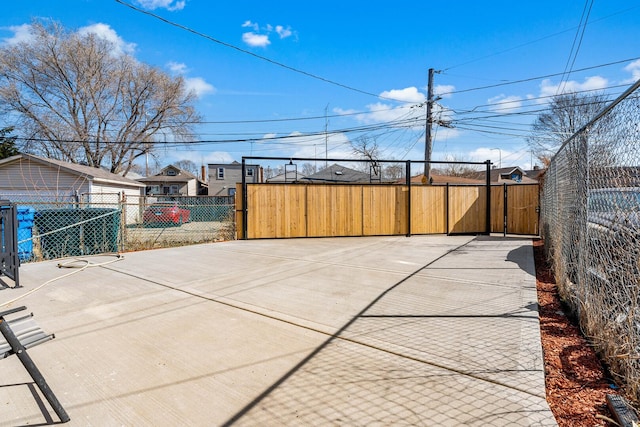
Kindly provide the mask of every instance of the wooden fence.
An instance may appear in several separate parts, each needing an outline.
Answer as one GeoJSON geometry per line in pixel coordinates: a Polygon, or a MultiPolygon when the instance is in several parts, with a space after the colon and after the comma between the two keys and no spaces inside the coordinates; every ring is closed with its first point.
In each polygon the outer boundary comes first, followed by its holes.
{"type": "MultiPolygon", "coordinates": [[[[487,233],[487,187],[482,185],[410,186],[403,185],[341,184],[278,184],[246,184],[246,211],[244,211],[242,185],[237,185],[236,200],[236,213],[238,238],[278,238],[434,234],[472,234],[487,233]]],[[[490,217],[490,232],[529,235],[538,235],[539,188],[537,184],[491,185],[490,217]]]]}

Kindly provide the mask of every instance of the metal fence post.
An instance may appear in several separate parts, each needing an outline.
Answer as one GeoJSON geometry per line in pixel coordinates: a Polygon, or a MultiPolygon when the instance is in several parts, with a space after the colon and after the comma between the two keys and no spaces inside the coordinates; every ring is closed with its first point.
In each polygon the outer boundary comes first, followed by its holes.
{"type": "Polygon", "coordinates": [[[407,232],[406,236],[409,237],[411,236],[411,231],[412,227],[411,218],[412,214],[411,209],[412,209],[411,198],[412,197],[411,190],[411,161],[407,159],[406,164],[406,182],[408,194],[407,201],[407,232]]]}
{"type": "Polygon", "coordinates": [[[486,167],[486,229],[485,234],[489,235],[491,232],[491,178],[490,174],[491,170],[491,163],[490,159],[485,161],[486,167]]]}

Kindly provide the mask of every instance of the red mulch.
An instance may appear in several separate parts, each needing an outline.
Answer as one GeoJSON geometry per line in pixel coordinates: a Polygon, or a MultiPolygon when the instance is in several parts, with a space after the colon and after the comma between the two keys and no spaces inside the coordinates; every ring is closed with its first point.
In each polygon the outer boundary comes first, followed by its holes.
{"type": "Polygon", "coordinates": [[[606,394],[618,394],[611,386],[611,382],[600,360],[580,330],[575,320],[565,314],[564,308],[559,298],[554,277],[544,256],[544,242],[540,238],[533,241],[536,270],[541,336],[545,364],[547,401],[560,427],[573,427],[616,426],[600,417],[614,418],[606,405],[606,394]]]}

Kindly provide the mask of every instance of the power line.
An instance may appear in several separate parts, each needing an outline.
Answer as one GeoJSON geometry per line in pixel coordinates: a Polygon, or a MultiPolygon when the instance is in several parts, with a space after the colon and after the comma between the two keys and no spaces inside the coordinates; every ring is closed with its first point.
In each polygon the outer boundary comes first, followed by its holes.
{"type": "Polygon", "coordinates": [[[195,30],[191,28],[164,18],[151,12],[142,9],[121,0],[114,0],[117,2],[138,12],[155,18],[165,23],[216,43],[254,57],[280,67],[306,76],[318,80],[352,91],[374,97],[379,98],[396,101],[403,101],[396,99],[386,97],[349,86],[317,75],[291,66],[285,64],[247,50],[229,43],[219,40],[213,37],[195,30]]]}
{"type": "MultiPolygon", "coordinates": [[[[557,95],[544,95],[546,96],[533,97],[529,97],[525,99],[510,101],[500,101],[493,103],[478,105],[470,109],[455,109],[454,111],[459,114],[481,113],[486,112],[495,112],[495,109],[485,110],[479,110],[479,108],[497,106],[503,104],[510,104],[520,102],[527,102],[544,100],[553,98],[557,95]]],[[[581,90],[572,92],[572,94],[580,94],[608,90],[608,89],[627,88],[628,84],[621,84],[619,85],[614,85],[603,88],[581,90]]],[[[523,107],[505,107],[498,110],[506,110],[519,108],[523,107]]],[[[615,92],[613,93],[609,93],[609,95],[617,95],[622,92],[615,92]]]]}
{"type": "MultiPolygon", "coordinates": [[[[564,72],[562,73],[556,73],[540,76],[533,77],[489,85],[460,90],[456,90],[448,92],[438,93],[439,96],[443,96],[463,93],[480,90],[516,84],[553,77],[562,76],[564,72]]],[[[627,59],[621,60],[574,70],[574,72],[580,72],[608,66],[620,64],[621,63],[634,61],[640,59],[640,56],[627,59]]]]}
{"type": "Polygon", "coordinates": [[[566,87],[566,83],[577,58],[578,53],[580,49],[594,0],[586,0],[585,3],[578,28],[573,41],[568,59],[561,79],[561,83],[556,90],[556,95],[560,92],[566,87]]]}
{"type": "MultiPolygon", "coordinates": [[[[462,66],[505,53],[554,37],[580,28],[581,27],[574,27],[548,35],[538,39],[534,40],[503,50],[487,55],[473,59],[445,68],[444,71],[445,71],[462,66]]],[[[617,15],[622,14],[634,9],[638,8],[639,6],[634,6],[629,8],[616,12],[598,19],[591,21],[591,24],[604,20],[617,15]]]]}
{"type": "MultiPolygon", "coordinates": [[[[249,142],[262,141],[260,142],[287,140],[314,137],[319,137],[324,138],[326,132],[324,130],[316,132],[267,137],[222,139],[179,141],[154,141],[153,144],[161,146],[169,146],[199,144],[219,144],[249,142]]],[[[329,131],[328,135],[365,132],[384,129],[385,130],[392,126],[401,129],[415,127],[421,123],[421,119],[417,117],[410,117],[404,119],[379,123],[368,125],[329,131]]],[[[34,142],[46,142],[53,141],[49,138],[16,137],[16,140],[34,142]]],[[[93,141],[70,139],[56,139],[55,142],[68,143],[93,143],[98,141],[93,141]]],[[[109,144],[116,144],[149,143],[149,141],[99,141],[109,144]]]]}

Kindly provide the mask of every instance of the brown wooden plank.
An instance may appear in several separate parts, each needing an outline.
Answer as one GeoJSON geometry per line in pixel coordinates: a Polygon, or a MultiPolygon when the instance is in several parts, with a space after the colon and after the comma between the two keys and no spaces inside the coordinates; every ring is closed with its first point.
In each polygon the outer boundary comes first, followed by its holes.
{"type": "Polygon", "coordinates": [[[449,186],[449,232],[462,234],[473,233],[482,233],[486,231],[486,187],[482,186],[449,186]]]}
{"type": "Polygon", "coordinates": [[[411,234],[439,234],[447,232],[446,225],[446,187],[442,186],[412,186],[411,191],[411,234]]]}
{"type": "Polygon", "coordinates": [[[539,189],[538,185],[529,185],[519,184],[508,186],[507,193],[507,229],[508,233],[517,234],[534,235],[538,235],[538,221],[539,189]]]}

